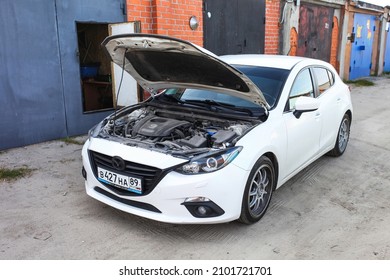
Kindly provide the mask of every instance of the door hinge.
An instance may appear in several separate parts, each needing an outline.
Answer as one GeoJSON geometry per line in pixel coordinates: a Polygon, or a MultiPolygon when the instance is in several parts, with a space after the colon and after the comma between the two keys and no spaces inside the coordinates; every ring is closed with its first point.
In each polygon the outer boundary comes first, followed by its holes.
{"type": "Polygon", "coordinates": [[[126,1],[122,2],[120,5],[120,9],[122,10],[122,14],[125,15],[127,15],[127,11],[126,7],[127,9],[126,1]]]}
{"type": "Polygon", "coordinates": [[[349,68],[349,72],[351,72],[351,65],[349,68]]]}

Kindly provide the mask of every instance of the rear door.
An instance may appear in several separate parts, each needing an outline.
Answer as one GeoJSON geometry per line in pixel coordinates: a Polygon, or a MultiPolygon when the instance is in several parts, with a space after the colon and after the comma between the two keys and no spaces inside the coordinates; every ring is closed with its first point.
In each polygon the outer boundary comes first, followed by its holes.
{"type": "Polygon", "coordinates": [[[341,119],[340,112],[341,103],[340,88],[337,88],[334,83],[334,74],[327,68],[318,66],[312,68],[312,72],[316,79],[316,86],[317,88],[316,93],[317,97],[320,102],[320,105],[318,110],[318,114],[320,114],[322,119],[322,128],[320,138],[320,151],[328,150],[335,145],[335,141],[341,119]]]}

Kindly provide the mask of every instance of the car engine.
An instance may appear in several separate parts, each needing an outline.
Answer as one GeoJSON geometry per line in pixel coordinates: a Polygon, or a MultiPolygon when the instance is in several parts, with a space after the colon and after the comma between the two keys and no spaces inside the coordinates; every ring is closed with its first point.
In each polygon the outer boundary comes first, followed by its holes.
{"type": "Polygon", "coordinates": [[[134,110],[125,114],[120,114],[115,121],[112,119],[103,126],[100,135],[109,137],[116,141],[122,141],[128,145],[144,147],[149,149],[170,152],[176,152],[181,151],[185,154],[191,151],[203,151],[212,148],[216,149],[229,147],[234,145],[238,138],[246,133],[254,124],[250,122],[242,121],[228,120],[216,117],[207,117],[189,112],[178,112],[146,106],[134,110]]]}

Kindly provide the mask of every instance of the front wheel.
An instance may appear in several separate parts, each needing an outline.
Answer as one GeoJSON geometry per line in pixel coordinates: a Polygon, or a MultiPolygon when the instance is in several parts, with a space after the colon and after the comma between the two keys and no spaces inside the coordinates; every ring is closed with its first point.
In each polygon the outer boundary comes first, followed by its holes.
{"type": "Polygon", "coordinates": [[[252,224],[258,221],[262,218],[266,211],[269,205],[272,195],[276,179],[275,174],[274,167],[272,162],[267,156],[262,156],[256,163],[253,168],[248,178],[244,192],[242,203],[241,215],[240,216],[239,221],[248,224],[252,224]]]}
{"type": "Polygon", "coordinates": [[[336,142],[334,148],[327,154],[331,156],[337,157],[342,155],[346,149],[349,140],[350,130],[350,124],[351,124],[349,115],[345,114],[341,122],[338,133],[336,142]]]}

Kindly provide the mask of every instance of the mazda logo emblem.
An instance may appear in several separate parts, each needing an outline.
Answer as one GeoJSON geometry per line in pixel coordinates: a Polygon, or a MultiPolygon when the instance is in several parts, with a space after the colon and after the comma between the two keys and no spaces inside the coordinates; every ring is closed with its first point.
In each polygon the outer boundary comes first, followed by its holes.
{"type": "Polygon", "coordinates": [[[125,168],[125,162],[122,158],[118,156],[114,156],[112,159],[112,165],[115,169],[120,170],[124,170],[125,168]]]}

